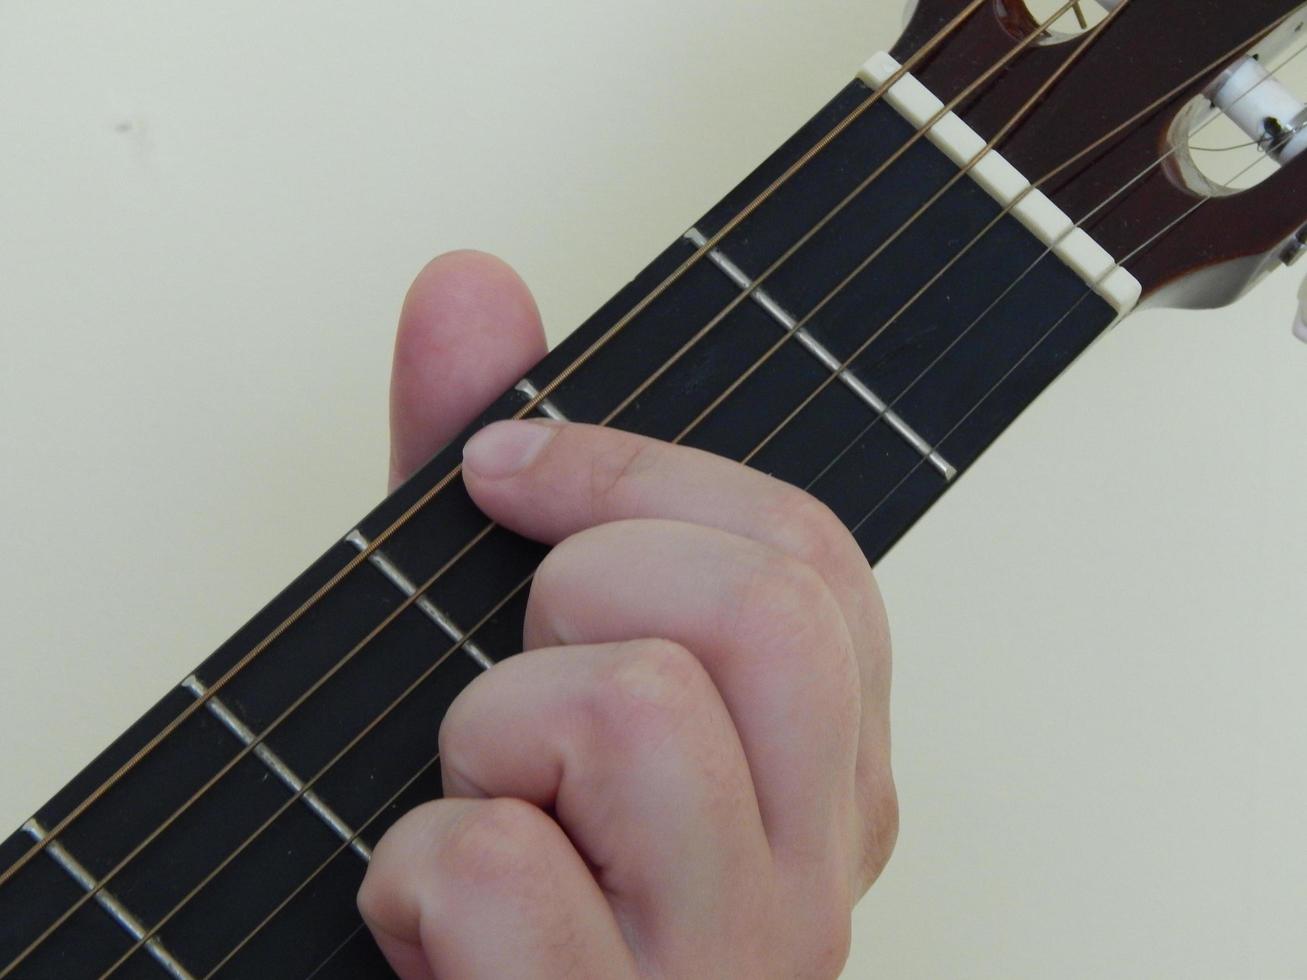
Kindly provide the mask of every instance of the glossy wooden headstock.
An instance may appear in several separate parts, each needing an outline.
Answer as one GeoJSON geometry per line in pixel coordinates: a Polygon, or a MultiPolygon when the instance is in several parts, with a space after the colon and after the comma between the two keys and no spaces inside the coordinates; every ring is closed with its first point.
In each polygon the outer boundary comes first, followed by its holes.
{"type": "MultiPolygon", "coordinates": [[[[1192,107],[1233,63],[1297,32],[1307,44],[1307,5],[1299,0],[1123,0],[1114,18],[1081,50],[1086,35],[1049,37],[1032,44],[957,111],[987,140],[999,132],[1049,77],[1071,61],[1044,97],[998,145],[1001,152],[1078,222],[1090,215],[1083,227],[1142,282],[1146,303],[1213,307],[1230,301],[1272,266],[1307,221],[1307,154],[1303,154],[1254,187],[1236,192],[1197,187],[1187,176],[1186,118],[1192,107]],[[1114,134],[1089,154],[1083,151],[1114,134]]],[[[950,100],[1039,26],[1022,0],[994,0],[973,13],[917,66],[916,75],[944,101],[950,100]]],[[[966,0],[920,0],[893,54],[901,61],[927,46],[936,33],[967,6],[966,0]]]]}

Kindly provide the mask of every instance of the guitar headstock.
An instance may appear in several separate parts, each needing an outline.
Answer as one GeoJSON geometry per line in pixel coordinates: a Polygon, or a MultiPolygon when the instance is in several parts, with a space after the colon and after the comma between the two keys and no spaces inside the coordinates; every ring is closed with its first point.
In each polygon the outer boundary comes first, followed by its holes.
{"type": "Polygon", "coordinates": [[[972,10],[967,0],[918,0],[893,54],[901,62],[922,53],[913,73],[941,99],[948,103],[1023,41],[1030,40],[994,77],[959,104],[956,111],[986,140],[996,137],[1019,115],[1019,122],[998,140],[999,151],[1127,268],[1142,283],[1144,304],[1197,307],[1225,305],[1280,262],[1293,260],[1304,248],[1303,232],[1307,222],[1307,155],[1295,141],[1307,118],[1281,119],[1288,94],[1275,81],[1259,84],[1272,60],[1307,46],[1307,3],[1295,0],[1097,0],[1111,14],[1081,34],[1050,33],[1023,0],[987,0],[972,10]],[[1213,111],[1214,100],[1257,132],[1263,150],[1279,158],[1279,169],[1254,186],[1237,190],[1204,179],[1191,157],[1188,138],[1197,122],[1213,111]],[[1049,87],[1036,105],[1028,106],[1031,93],[1049,87]]]}

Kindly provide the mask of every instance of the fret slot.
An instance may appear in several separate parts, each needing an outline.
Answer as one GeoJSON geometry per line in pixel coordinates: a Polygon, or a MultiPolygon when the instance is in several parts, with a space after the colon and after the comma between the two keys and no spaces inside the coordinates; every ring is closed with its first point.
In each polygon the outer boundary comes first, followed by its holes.
{"type": "MultiPolygon", "coordinates": [[[[294,793],[259,760],[250,755],[239,762],[207,791],[156,836],[115,874],[110,884],[118,898],[128,906],[147,927],[153,926],[252,834],[284,806],[302,816],[311,829],[304,838],[304,847],[317,840],[334,847],[341,838],[306,807],[292,801],[294,793]]],[[[198,966],[182,945],[164,937],[166,945],[193,968],[198,966]]],[[[230,732],[225,736],[233,745],[240,743],[230,732]]]]}
{"type": "MultiPolygon", "coordinates": [[[[237,854],[253,828],[243,827],[238,840],[227,839],[224,849],[210,848],[204,874],[212,873],[225,858],[236,855],[180,907],[183,896],[175,895],[166,906],[158,901],[159,912],[150,920],[157,924],[165,914],[170,916],[159,932],[160,939],[198,975],[205,976],[246,935],[340,846],[340,839],[306,808],[297,805],[289,807],[237,854]]],[[[365,868],[355,855],[341,852],[341,856],[355,869],[360,881],[365,868]]],[[[263,772],[266,783],[281,789],[281,783],[263,772]]],[[[187,874],[188,891],[198,883],[187,874]]],[[[239,800],[228,800],[227,806],[239,805],[239,800]]],[[[214,812],[209,820],[222,819],[214,812]]],[[[267,817],[260,806],[260,820],[267,817]]]]}
{"type": "MultiPolygon", "coordinates": [[[[762,288],[755,288],[752,280],[720,250],[714,249],[709,254],[710,259],[742,290],[754,289],[750,297],[761,307],[788,333],[792,334],[791,339],[816,357],[827,370],[838,375],[841,382],[884,419],[885,423],[892,428],[950,481],[957,475],[956,469],[950,464],[899,415],[891,410],[882,399],[850,371],[842,367],[842,362],[807,330],[762,288]]],[[[692,228],[685,237],[698,247],[706,246],[707,240],[698,229],[692,228]]]]}
{"type": "MultiPolygon", "coordinates": [[[[363,841],[373,847],[389,823],[383,820],[368,824],[412,776],[432,761],[438,750],[438,732],[445,713],[457,695],[483,671],[470,658],[451,656],[393,706],[372,707],[369,720],[379,719],[378,724],[364,735],[348,752],[321,775],[315,786],[343,818],[361,830],[363,841]]],[[[425,788],[439,787],[438,768],[432,779],[422,783],[425,788]]],[[[312,724],[305,726],[304,734],[312,733],[312,724]]]]}
{"type": "MultiPolygon", "coordinates": [[[[763,356],[776,339],[776,330],[770,317],[755,303],[740,303],[715,325],[709,334],[689,348],[674,364],[654,365],[663,372],[611,421],[614,427],[659,439],[672,440],[693,423],[726,389],[763,356]]],[[[706,308],[698,316],[697,326],[702,326],[720,311],[716,308],[706,308]]],[[[559,396],[566,399],[570,392],[565,384],[559,396]]],[[[719,274],[715,277],[723,283],[728,282],[719,274]]]]}
{"type": "MultiPolygon", "coordinates": [[[[545,546],[529,541],[499,527],[494,527],[454,564],[443,572],[426,593],[431,603],[461,631],[473,629],[536,569],[548,551],[545,546]]],[[[424,556],[425,535],[434,530],[423,527],[407,527],[400,530],[386,546],[386,557],[413,583],[424,583],[441,568],[424,556]]],[[[497,661],[521,650],[521,635],[511,637],[511,644],[504,647],[479,630],[472,640],[489,660],[497,661]]],[[[482,515],[478,529],[487,527],[489,520],[482,515]]]]}
{"type": "MultiPolygon", "coordinates": [[[[452,481],[436,498],[416,513],[384,543],[385,559],[393,569],[398,569],[410,585],[420,587],[449,564],[456,554],[461,556],[441,576],[427,598],[450,624],[476,624],[490,606],[539,564],[547,548],[501,531],[491,531],[465,554],[461,552],[488,528],[490,520],[475,507],[460,478],[452,481]],[[486,548],[495,548],[489,559],[491,577],[482,591],[491,602],[481,604],[476,597],[462,597],[465,587],[455,588],[452,599],[444,591],[459,569],[486,566],[486,548]],[[489,542],[489,538],[500,540],[497,546],[489,542]]],[[[440,479],[459,465],[462,444],[473,430],[469,430],[461,439],[441,452],[415,481],[440,479]]],[[[496,408],[481,419],[474,427],[511,416],[526,403],[527,396],[515,388],[510,391],[496,408]]],[[[380,508],[359,524],[356,533],[369,543],[388,527],[380,522],[391,508],[380,508]]],[[[509,648],[502,651],[479,639],[475,645],[490,662],[520,650],[520,637],[509,648]]],[[[396,582],[390,579],[388,587],[392,595],[396,590],[396,582]]],[[[409,494],[414,487],[399,490],[400,497],[409,494]]],[[[347,545],[357,554],[357,544],[347,545]]]]}
{"type": "Polygon", "coordinates": [[[476,634],[483,647],[495,651],[499,660],[521,652],[523,647],[523,631],[526,610],[530,595],[530,585],[519,591],[487,620],[477,628],[476,634]]]}
{"type": "MultiPolygon", "coordinates": [[[[66,911],[85,896],[87,890],[53,854],[41,853],[13,876],[0,891],[0,969],[7,966],[34,942],[66,911]]],[[[36,978],[98,976],[132,946],[133,938],[121,922],[95,900],[84,903],[54,934],[31,951],[11,975],[17,980],[36,978]]],[[[0,845],[0,857],[7,867],[31,846],[34,839],[28,824],[0,845]]],[[[165,978],[169,975],[151,959],[151,976],[165,978]]],[[[36,824],[43,833],[46,827],[36,824]]]]}
{"type": "MultiPolygon", "coordinates": [[[[547,398],[543,398],[538,403],[535,410],[539,414],[556,421],[569,421],[558,407],[547,398]]],[[[515,386],[515,390],[522,393],[529,400],[536,399],[540,394],[539,389],[528,379],[524,379],[515,386]]]]}
{"type": "MultiPolygon", "coordinates": [[[[806,328],[842,361],[851,353],[850,339],[861,340],[886,319],[929,277],[945,265],[1001,209],[986,193],[969,180],[958,180],[958,168],[927,140],[907,145],[908,135],[894,121],[898,115],[881,104],[868,111],[864,121],[880,122],[903,138],[902,155],[820,227],[812,223],[787,243],[794,250],[778,267],[759,266],[750,260],[751,245],[742,229],[731,233],[717,246],[752,280],[769,271],[763,286],[775,301],[795,317],[810,317],[806,328]],[[844,326],[845,332],[820,329],[824,317],[844,326]],[[859,279],[870,283],[860,291],[855,288],[859,279]],[[842,285],[855,272],[854,283],[842,285]],[[946,184],[957,182],[940,196],[946,184]]],[[[796,180],[812,182],[814,176],[801,174],[796,180]]]]}
{"type": "MultiPolygon", "coordinates": [[[[82,816],[58,836],[59,840],[98,880],[107,876],[127,855],[235,758],[240,748],[219,721],[202,710],[186,720],[161,745],[131,769],[116,785],[90,806],[82,816]]],[[[116,884],[117,893],[140,914],[147,914],[116,884]]],[[[184,691],[176,690],[173,696],[178,702],[193,703],[184,691]]],[[[51,826],[39,818],[41,826],[51,826]]]]}
{"type": "MultiPolygon", "coordinates": [[[[357,529],[368,541],[375,541],[402,520],[405,539],[415,543],[414,554],[394,539],[383,542],[386,552],[417,582],[421,582],[455,555],[485,527],[487,520],[464,490],[461,478],[455,477],[441,491],[415,511],[409,512],[437,485],[442,483],[460,467],[462,447],[471,434],[488,424],[513,417],[527,401],[526,396],[514,387],[504,393],[464,432],[438,453],[413,476],[357,525],[357,529]]],[[[357,548],[342,541],[341,547],[352,557],[358,556],[357,548]]]]}
{"type": "MultiPolygon", "coordinates": [[[[902,451],[896,434],[884,424],[883,420],[877,420],[854,442],[854,436],[846,432],[840,439],[845,444],[828,453],[819,472],[809,478],[809,491],[822,500],[850,527],[854,526],[873,506],[890,493],[919,465],[929,473],[941,493],[949,484],[937,471],[923,465],[920,456],[914,458],[902,451]]],[[[778,440],[774,451],[778,456],[792,449],[783,440],[778,440]]]]}
{"type": "MultiPolygon", "coordinates": [[[[736,288],[708,262],[699,262],[691,267],[619,332],[577,367],[573,374],[549,395],[553,404],[571,420],[592,423],[602,420],[648,379],[660,366],[665,364],[717,313],[727,307],[737,294],[736,288]]],[[[694,254],[694,247],[682,239],[680,244],[686,257],[694,254]]],[[[531,376],[540,377],[538,369],[531,376]]]]}
{"type": "MultiPolygon", "coordinates": [[[[844,362],[872,336],[885,331],[874,343],[900,351],[898,318],[921,307],[924,296],[934,293],[952,300],[941,308],[947,321],[933,325],[944,332],[970,302],[988,303],[985,294],[1012,281],[1027,267],[1002,253],[1003,234],[995,234],[1001,207],[974,184],[965,180],[954,185],[908,224],[884,221],[876,208],[889,189],[860,200],[802,248],[767,282],[772,295],[792,310],[810,317],[807,329],[844,362]],[[1009,274],[996,279],[993,274],[1005,271],[1009,274]],[[976,275],[977,262],[985,275],[976,275]]],[[[924,204],[956,176],[956,169],[929,143],[919,143],[898,164],[917,188],[914,203],[924,204]]],[[[893,398],[893,388],[856,366],[855,373],[886,399],[893,398]]],[[[1009,219],[1016,230],[1038,245],[1013,219],[1009,219]]],[[[929,343],[930,336],[913,338],[916,344],[929,343]]]]}
{"type": "MultiPolygon", "coordinates": [[[[832,377],[821,363],[794,343],[783,344],[758,370],[746,379],[686,436],[684,443],[740,461],[759,447],[804,400],[832,377]]],[[[818,440],[792,459],[783,459],[769,453],[765,459],[754,459],[755,466],[801,486],[806,480],[810,466],[820,466],[826,451],[876,417],[876,413],[844,384],[830,384],[824,389],[804,416],[807,425],[800,430],[808,437],[818,440]]],[[[797,419],[787,423],[781,435],[793,435],[797,419]]],[[[916,458],[918,454],[905,442],[903,447],[916,458]]]]}
{"type": "MultiPolygon", "coordinates": [[[[138,919],[106,888],[100,887],[100,883],[55,839],[46,844],[45,853],[61,867],[84,891],[89,893],[99,888],[93,900],[135,941],[141,940],[147,931],[138,919]]],[[[192,976],[155,936],[143,943],[143,948],[156,963],[177,980],[195,980],[192,976]]],[[[23,827],[36,842],[47,841],[47,832],[36,820],[30,820],[23,827]]]]}
{"type": "MultiPolygon", "coordinates": [[[[439,758],[435,758],[432,744],[428,741],[417,747],[402,765],[387,766],[394,774],[382,780],[386,783],[385,791],[371,794],[365,802],[360,796],[359,811],[368,806],[367,815],[361,819],[363,837],[374,846],[401,817],[418,806],[444,797],[439,758]]],[[[437,705],[443,716],[444,707],[437,705]]],[[[378,745],[385,740],[378,739],[378,745]]]]}
{"type": "MultiPolygon", "coordinates": [[[[828,419],[841,416],[838,406],[849,398],[838,387],[832,385],[826,389],[781,430],[755,458],[753,465],[807,489],[824,502],[846,523],[861,516],[869,505],[925,459],[872,413],[864,413],[862,426],[832,426],[828,419]],[[862,451],[857,456],[858,466],[846,469],[846,483],[818,479],[845,452],[858,428],[870,426],[862,451]]],[[[939,481],[946,482],[941,474],[936,474],[939,481]]]]}
{"type": "MultiPolygon", "coordinates": [[[[495,663],[475,641],[467,637],[463,630],[457,626],[451,618],[434,604],[424,593],[415,600],[414,606],[440,628],[453,643],[461,643],[461,651],[471,658],[484,669],[490,669],[495,663]]],[[[406,597],[412,597],[417,591],[415,584],[381,549],[376,549],[369,555],[369,561],[406,597]]],[[[346,536],[346,540],[361,551],[367,550],[372,544],[356,529],[346,536]]]]}
{"type": "MultiPolygon", "coordinates": [[[[478,646],[479,659],[464,654],[465,647],[453,649],[464,634],[444,607],[428,601],[425,610],[419,600],[401,614],[279,725],[272,736],[278,760],[302,779],[314,779],[313,794],[330,802],[330,812],[342,826],[360,828],[408,776],[429,761],[435,750],[439,722],[452,699],[493,661],[478,646]]],[[[412,594],[412,579],[381,550],[370,556],[385,564],[388,587],[400,594],[412,594]]],[[[357,531],[348,537],[360,551],[369,545],[357,531]]],[[[363,833],[359,845],[365,848],[375,838],[363,833]]],[[[520,648],[520,623],[510,652],[520,648]]],[[[479,547],[492,547],[497,539],[489,537],[479,547]]]]}
{"type": "MultiPolygon", "coordinates": [[[[334,794],[328,774],[346,761],[333,762],[368,726],[386,712],[418,678],[431,671],[425,684],[441,685],[456,677],[464,684],[483,669],[469,658],[451,650],[455,644],[418,609],[409,607],[284,719],[268,737],[278,759],[302,780],[313,780],[312,791],[330,804],[330,809],[347,827],[358,828],[357,812],[334,794]]],[[[225,705],[253,731],[259,731],[230,700],[225,705]]]]}
{"type": "Polygon", "coordinates": [[[440,795],[437,730],[454,697],[488,667],[520,650],[529,586],[520,587],[548,550],[487,522],[455,475],[465,439],[490,422],[514,416],[540,395],[533,417],[599,422],[640,389],[614,420],[616,426],[666,439],[691,427],[684,442],[739,460],[810,490],[847,522],[874,563],[1020,411],[1110,324],[1114,312],[1032,234],[970,178],[960,180],[918,217],[920,206],[959,173],[958,164],[925,139],[910,148],[863,192],[851,192],[910,140],[913,128],[887,104],[875,105],[710,250],[706,261],[686,263],[769,184],[871,94],[856,80],[760,167],[405,484],[336,544],[49,803],[25,832],[0,844],[0,867],[8,867],[112,777],[118,779],[0,890],[0,965],[15,956],[101,881],[109,887],[80,907],[14,976],[98,976],[193,891],[195,895],[122,965],[120,978],[205,976],[256,928],[257,934],[221,968],[223,977],[389,975],[353,906],[354,893],[376,840],[411,806],[440,795]],[[820,222],[824,224],[744,302],[740,293],[820,222]],[[162,823],[229,762],[233,767],[166,828],[162,823]],[[176,729],[119,778],[113,775],[169,725],[176,729]],[[759,365],[759,359],[802,318],[805,326],[759,365]],[[732,303],[738,304],[700,340],[692,339],[732,303]],[[157,830],[157,837],[128,861],[125,855],[157,830]],[[218,691],[220,677],[253,655],[218,691]],[[865,262],[829,303],[825,297],[865,262]]]}
{"type": "MultiPolygon", "coordinates": [[[[227,706],[254,732],[264,732],[310,688],[339,665],[385,620],[396,611],[404,599],[380,573],[365,561],[342,579],[329,596],[315,606],[226,684],[220,693],[227,706]]],[[[397,642],[390,637],[399,624],[384,629],[365,649],[389,649],[397,642]]],[[[214,679],[204,667],[195,673],[198,680],[207,687],[213,687],[214,679]]],[[[353,554],[358,554],[350,545],[341,544],[353,554]]]]}
{"type": "MultiPolygon", "coordinates": [[[[365,862],[371,861],[371,851],[313,790],[305,788],[304,781],[264,742],[256,741],[256,736],[218,697],[210,695],[204,706],[246,746],[252,746],[252,754],[270,770],[291,792],[300,794],[300,801],[312,811],[330,828],[365,862]]],[[[208,690],[192,674],[181,685],[198,698],[204,698],[208,690]]]]}
{"type": "Polygon", "coordinates": [[[1002,298],[960,334],[955,343],[932,365],[924,380],[903,394],[900,405],[921,423],[924,432],[944,443],[944,449],[963,467],[968,466],[1018,415],[1117,318],[1115,310],[1084,284],[1074,272],[1051,255],[1040,262],[1002,298]]]}

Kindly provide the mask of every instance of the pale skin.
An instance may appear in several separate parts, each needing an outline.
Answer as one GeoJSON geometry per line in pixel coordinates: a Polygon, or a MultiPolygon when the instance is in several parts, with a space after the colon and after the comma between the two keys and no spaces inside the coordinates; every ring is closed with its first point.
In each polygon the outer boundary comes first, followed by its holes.
{"type": "MultiPolygon", "coordinates": [[[[889,754],[890,647],[884,612],[870,568],[842,524],[814,498],[751,469],[687,448],[584,425],[517,421],[487,427],[465,447],[464,479],[478,506],[501,525],[554,547],[532,584],[522,654],[482,675],[456,699],[438,732],[445,797],[401,818],[379,844],[359,896],[359,909],[401,978],[834,978],[847,958],[852,906],[879,876],[893,848],[899,822],[889,754]]],[[[527,371],[546,349],[539,317],[528,290],[507,266],[486,254],[463,252],[437,258],[417,277],[402,311],[391,382],[392,483],[402,480],[527,371]]]]}

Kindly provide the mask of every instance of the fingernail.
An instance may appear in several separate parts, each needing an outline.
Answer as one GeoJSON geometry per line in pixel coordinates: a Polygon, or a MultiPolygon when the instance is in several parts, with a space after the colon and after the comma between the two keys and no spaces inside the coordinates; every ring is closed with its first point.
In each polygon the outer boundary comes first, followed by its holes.
{"type": "Polygon", "coordinates": [[[530,465],[557,431],[556,427],[533,421],[504,421],[492,424],[481,430],[465,444],[463,452],[463,466],[481,477],[489,479],[502,479],[513,475],[530,465]]]}

